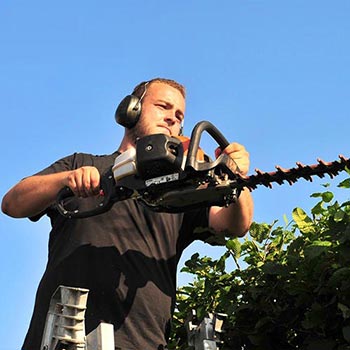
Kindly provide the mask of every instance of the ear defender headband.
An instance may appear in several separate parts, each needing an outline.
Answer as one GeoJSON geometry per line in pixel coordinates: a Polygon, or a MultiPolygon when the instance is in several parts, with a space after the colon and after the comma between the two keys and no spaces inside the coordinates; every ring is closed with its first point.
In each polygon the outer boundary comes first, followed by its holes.
{"type": "Polygon", "coordinates": [[[147,86],[149,82],[144,83],[144,91],[140,98],[134,95],[128,95],[121,101],[116,110],[115,115],[115,119],[117,123],[129,129],[133,128],[139,120],[141,113],[141,102],[145,95],[147,90],[147,86]]]}

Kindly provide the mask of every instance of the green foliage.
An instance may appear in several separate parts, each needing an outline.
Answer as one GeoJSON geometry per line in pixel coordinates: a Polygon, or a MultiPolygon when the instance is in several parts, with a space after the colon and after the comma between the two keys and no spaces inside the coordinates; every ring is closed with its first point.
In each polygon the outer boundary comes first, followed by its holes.
{"type": "MultiPolygon", "coordinates": [[[[292,213],[293,221],[284,227],[278,226],[276,221],[271,224],[261,223],[253,223],[248,236],[243,239],[226,239],[226,251],[219,259],[215,260],[195,254],[185,264],[183,271],[195,275],[194,281],[178,290],[177,308],[174,317],[174,334],[168,349],[188,350],[184,323],[191,309],[195,309],[200,320],[209,312],[219,312],[228,314],[223,350],[251,350],[290,350],[294,349],[317,350],[341,350],[350,349],[350,201],[340,204],[334,198],[333,194],[327,187],[325,192],[317,193],[310,196],[319,200],[309,215],[300,208],[295,208],[292,213]],[[233,259],[237,268],[230,272],[225,271],[227,259],[233,259]]],[[[345,179],[338,187],[346,190],[350,188],[350,179],[345,179]]]]}

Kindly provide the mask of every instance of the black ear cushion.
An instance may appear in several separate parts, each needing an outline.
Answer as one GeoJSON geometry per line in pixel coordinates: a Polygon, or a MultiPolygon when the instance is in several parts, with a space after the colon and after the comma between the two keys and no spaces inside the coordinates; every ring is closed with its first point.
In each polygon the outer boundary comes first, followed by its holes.
{"type": "Polygon", "coordinates": [[[121,101],[116,110],[115,115],[115,119],[117,123],[127,128],[131,128],[135,126],[140,116],[141,112],[141,106],[140,99],[133,95],[128,95],[121,101]]]}

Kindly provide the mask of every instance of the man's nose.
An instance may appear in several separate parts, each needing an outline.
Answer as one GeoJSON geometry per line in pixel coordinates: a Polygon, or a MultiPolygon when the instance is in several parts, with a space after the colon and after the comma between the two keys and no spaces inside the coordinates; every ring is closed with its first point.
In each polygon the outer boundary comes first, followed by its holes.
{"type": "Polygon", "coordinates": [[[165,117],[165,119],[167,123],[172,125],[176,123],[176,116],[174,115],[175,114],[169,111],[165,117]]]}

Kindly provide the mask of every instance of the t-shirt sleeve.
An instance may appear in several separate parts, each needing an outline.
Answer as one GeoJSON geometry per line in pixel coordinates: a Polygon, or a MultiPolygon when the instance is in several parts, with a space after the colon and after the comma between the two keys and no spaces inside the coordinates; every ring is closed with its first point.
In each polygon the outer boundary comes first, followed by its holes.
{"type": "Polygon", "coordinates": [[[180,245],[179,249],[183,250],[194,241],[197,240],[205,241],[209,238],[215,235],[215,231],[209,228],[209,208],[200,208],[198,209],[189,211],[184,213],[183,221],[180,230],[180,239],[179,243],[180,245]]]}
{"type": "Polygon", "coordinates": [[[33,175],[46,175],[75,169],[76,167],[78,155],[76,152],[75,154],[62,158],[51,164],[51,165],[36,173],[33,175]]]}

